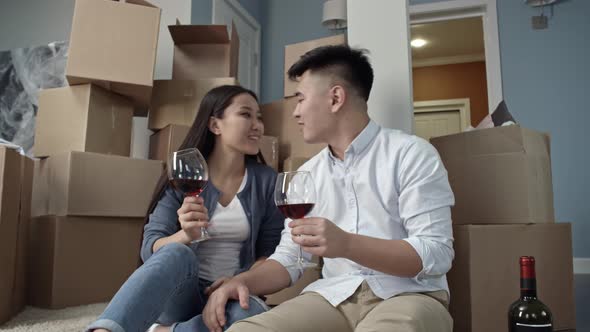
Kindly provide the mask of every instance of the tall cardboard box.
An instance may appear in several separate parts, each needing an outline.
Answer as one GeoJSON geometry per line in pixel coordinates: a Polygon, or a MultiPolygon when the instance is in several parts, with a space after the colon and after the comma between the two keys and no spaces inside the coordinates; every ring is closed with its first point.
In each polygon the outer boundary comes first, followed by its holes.
{"type": "Polygon", "coordinates": [[[178,24],[169,26],[169,30],[174,44],[173,67],[172,79],[188,80],[198,78],[231,77],[236,77],[238,72],[239,48],[239,37],[235,26],[232,22],[231,37],[228,33],[226,25],[182,25],[178,24]]]}
{"type": "Polygon", "coordinates": [[[326,147],[322,144],[308,144],[304,142],[302,134],[296,120],[292,115],[297,103],[296,98],[293,97],[280,100],[270,103],[261,105],[262,116],[265,127],[265,134],[279,138],[279,169],[283,169],[282,161],[291,157],[303,157],[310,158],[326,147]]]}
{"type": "Polygon", "coordinates": [[[123,97],[92,84],[84,84],[53,89],[41,90],[39,97],[39,109],[36,120],[35,133],[35,140],[33,150],[35,157],[43,157],[67,151],[80,151],[129,156],[130,151],[133,111],[133,106],[129,100],[123,97]]]}
{"type": "Polygon", "coordinates": [[[203,97],[213,88],[224,85],[237,85],[238,83],[236,79],[232,77],[224,77],[220,78],[214,78],[190,80],[155,80],[148,123],[148,128],[155,131],[162,129],[171,124],[191,126],[198,112],[203,97]]]}
{"type": "Polygon", "coordinates": [[[454,332],[494,332],[507,330],[507,313],[510,305],[520,297],[519,256],[534,256],[536,261],[536,273],[539,299],[549,307],[553,315],[554,331],[575,329],[575,316],[573,278],[573,268],[571,223],[556,223],[556,224],[506,225],[457,225],[453,226],[455,256],[451,270],[447,275],[451,294],[450,311],[454,321],[454,332]]]}
{"type": "Polygon", "coordinates": [[[176,125],[168,125],[163,129],[155,133],[150,136],[149,158],[164,161],[162,162],[167,163],[168,159],[173,151],[177,151],[180,146],[186,137],[190,129],[190,126],[176,125]]]}
{"type": "MultiPolygon", "coordinates": [[[[137,105],[148,106],[150,98],[154,73],[161,10],[142,0],[113,1],[107,0],[76,0],[71,30],[66,71],[66,76],[70,85],[75,85],[93,82],[117,93],[130,97],[137,105]]],[[[135,114],[146,116],[145,108],[141,108],[140,113],[135,114]]]]}
{"type": "Polygon", "coordinates": [[[135,217],[144,217],[146,213],[157,183],[163,171],[163,163],[158,160],[147,160],[84,152],[71,152],[58,154],[41,161],[36,165],[35,172],[32,213],[33,217],[48,215],[67,216],[135,217]]]}
{"type": "Polygon", "coordinates": [[[32,219],[31,227],[30,284],[30,304],[46,308],[57,308],[109,301],[125,281],[137,267],[143,226],[143,218],[72,217],[43,216],[32,219]]]}
{"type": "Polygon", "coordinates": [[[28,285],[27,281],[28,265],[27,260],[29,256],[29,233],[31,213],[31,205],[33,177],[34,163],[32,159],[22,156],[21,173],[20,207],[17,237],[16,259],[14,284],[12,300],[13,302],[13,315],[17,314],[24,308],[27,301],[27,295],[28,285]]]}
{"type": "Polygon", "coordinates": [[[284,80],[284,96],[287,97],[294,96],[296,91],[296,82],[291,81],[288,77],[287,73],[290,67],[299,60],[302,55],[315,48],[322,46],[347,44],[346,35],[342,34],[303,42],[294,44],[287,45],[285,46],[284,63],[284,71],[285,75],[284,80]]]}
{"type": "Polygon", "coordinates": [[[449,181],[455,196],[456,203],[452,209],[453,223],[458,224],[503,224],[526,223],[554,223],[554,216],[549,135],[517,126],[506,126],[460,133],[431,139],[431,143],[436,147],[448,172],[449,181]]]}
{"type": "Polygon", "coordinates": [[[25,284],[22,279],[26,265],[23,261],[26,256],[26,234],[28,223],[28,213],[27,208],[31,205],[29,200],[31,192],[30,183],[32,177],[30,165],[31,160],[22,156],[13,149],[0,146],[0,279],[0,324],[8,320],[22,309],[24,305],[25,284]]]}

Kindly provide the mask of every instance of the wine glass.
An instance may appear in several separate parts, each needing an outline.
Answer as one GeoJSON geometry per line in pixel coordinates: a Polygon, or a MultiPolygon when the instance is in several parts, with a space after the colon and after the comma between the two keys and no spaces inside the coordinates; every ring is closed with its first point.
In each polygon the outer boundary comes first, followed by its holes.
{"type": "MultiPolygon", "coordinates": [[[[181,150],[172,153],[168,165],[168,176],[172,186],[183,193],[185,197],[192,196],[198,197],[207,185],[208,179],[208,168],[204,158],[197,148],[189,148],[181,150]]],[[[211,238],[206,228],[202,227],[200,238],[190,241],[193,243],[204,241],[211,238]]]]}
{"type": "MultiPolygon", "coordinates": [[[[301,219],[313,209],[316,201],[316,197],[315,186],[310,173],[306,171],[295,171],[279,173],[276,182],[274,194],[275,203],[279,209],[287,218],[294,219],[301,219]]],[[[301,270],[308,268],[317,266],[317,264],[312,262],[307,262],[303,259],[301,246],[299,246],[298,258],[295,266],[301,270]]]]}

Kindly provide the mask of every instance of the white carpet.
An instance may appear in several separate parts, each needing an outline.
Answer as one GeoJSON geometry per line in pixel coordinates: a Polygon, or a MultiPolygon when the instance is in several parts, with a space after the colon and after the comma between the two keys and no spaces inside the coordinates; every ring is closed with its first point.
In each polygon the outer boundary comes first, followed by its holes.
{"type": "Polygon", "coordinates": [[[86,326],[97,318],[103,311],[106,307],[107,303],[99,303],[90,305],[54,310],[26,307],[25,310],[8,322],[0,326],[0,332],[82,332],[86,326]]]}

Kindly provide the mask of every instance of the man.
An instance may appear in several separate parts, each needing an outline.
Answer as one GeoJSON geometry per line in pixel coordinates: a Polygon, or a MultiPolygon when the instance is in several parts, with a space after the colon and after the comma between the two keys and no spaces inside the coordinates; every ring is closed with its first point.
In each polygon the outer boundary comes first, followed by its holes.
{"type": "Polygon", "coordinates": [[[367,104],[373,80],[373,70],[364,52],[343,46],[325,46],[310,51],[288,70],[289,77],[299,82],[296,96],[298,103],[293,114],[301,128],[306,143],[327,143],[327,147],[299,168],[312,173],[318,195],[317,203],[307,218],[287,221],[280,244],[273,255],[257,268],[236,276],[213,292],[204,311],[205,322],[212,331],[220,331],[226,322],[224,308],[228,299],[238,299],[246,308],[249,295],[271,294],[291,285],[302,273],[295,267],[286,267],[295,264],[299,244],[307,255],[313,254],[324,257],[323,278],[309,285],[299,296],[276,307],[268,312],[236,323],[228,330],[241,332],[260,331],[288,332],[293,331],[452,331],[452,320],[447,309],[449,298],[446,276],[454,256],[450,207],[455,203],[446,171],[435,149],[426,141],[399,131],[380,127],[368,117],[367,104]]]}

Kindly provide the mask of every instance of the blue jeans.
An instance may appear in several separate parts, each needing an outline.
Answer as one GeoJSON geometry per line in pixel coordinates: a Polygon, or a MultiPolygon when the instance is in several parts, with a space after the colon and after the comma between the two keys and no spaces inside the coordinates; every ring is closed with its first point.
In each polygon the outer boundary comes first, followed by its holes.
{"type": "MultiPolygon", "coordinates": [[[[86,331],[102,328],[115,332],[144,332],[155,322],[164,325],[171,325],[174,332],[194,332],[209,331],[203,322],[201,314],[207,300],[203,290],[211,283],[198,278],[199,267],[198,260],[192,249],[184,245],[176,243],[172,243],[164,246],[157,251],[139,268],[132,274],[113,298],[101,316],[88,327],[86,331]]],[[[241,309],[238,301],[229,301],[226,307],[226,313],[227,323],[224,330],[237,321],[266,311],[268,307],[259,298],[251,296],[248,310],[241,309]]]]}

